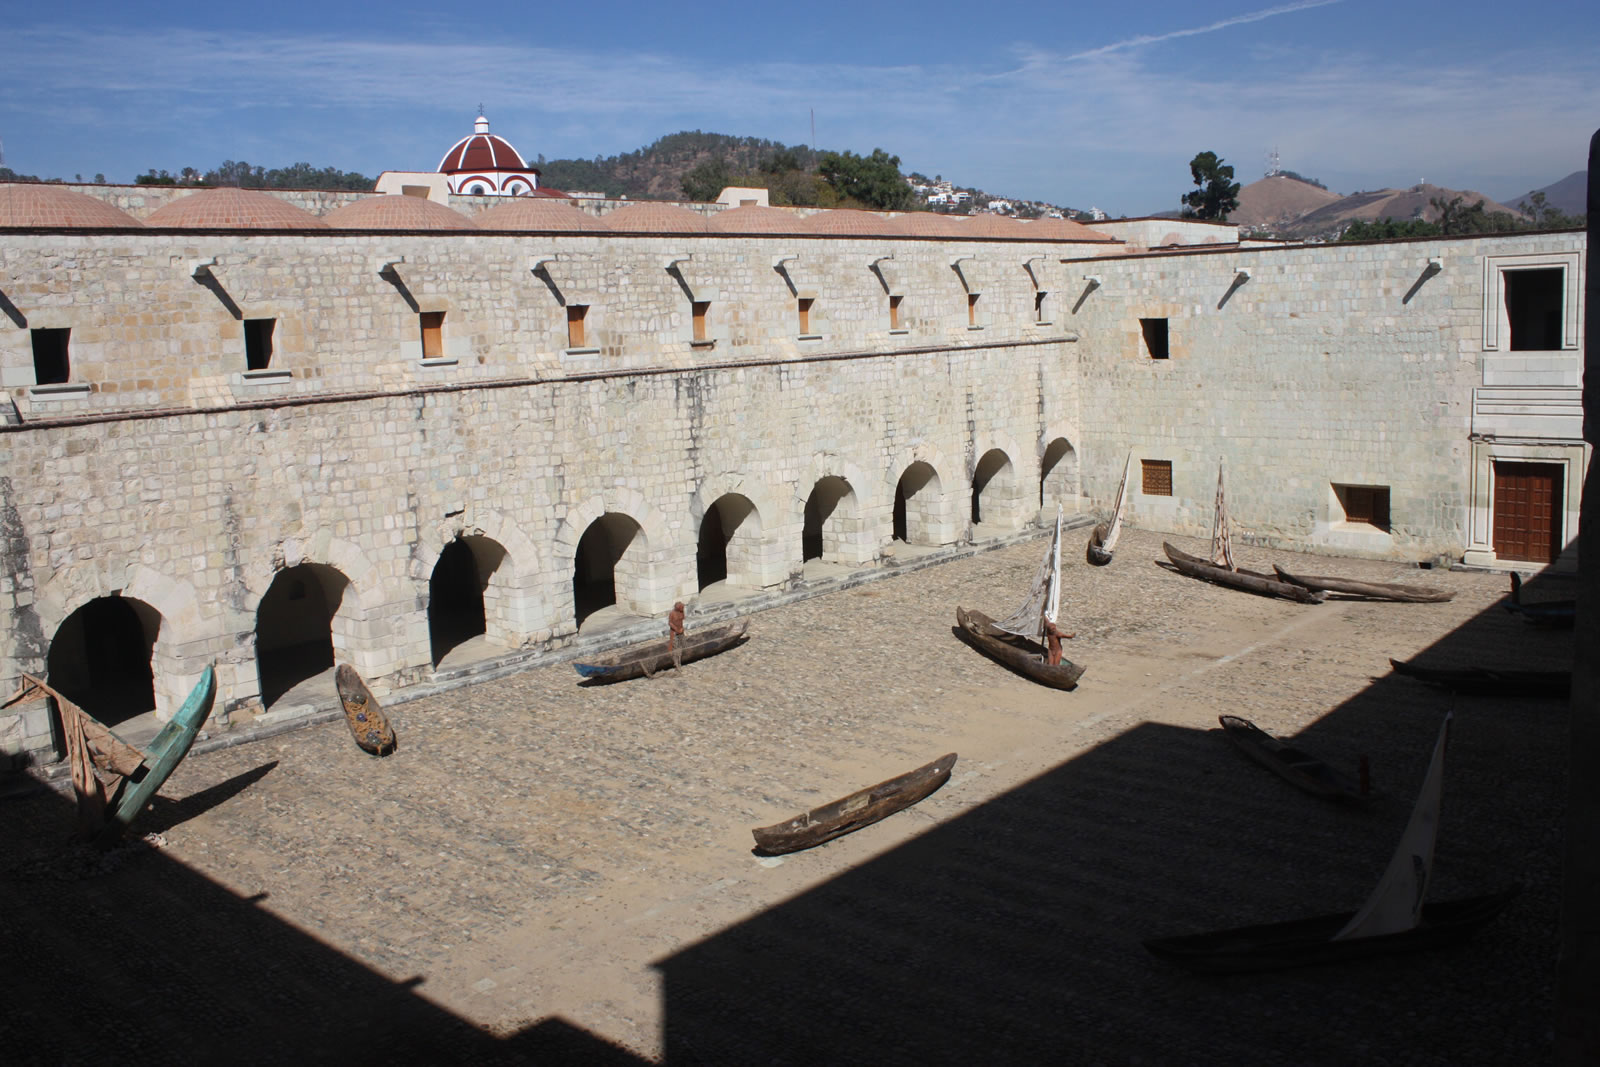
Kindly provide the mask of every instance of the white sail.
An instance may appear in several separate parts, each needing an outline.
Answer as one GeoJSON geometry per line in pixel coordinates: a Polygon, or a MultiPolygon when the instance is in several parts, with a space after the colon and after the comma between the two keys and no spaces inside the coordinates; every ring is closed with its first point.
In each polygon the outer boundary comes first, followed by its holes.
{"type": "Polygon", "coordinates": [[[1131,450],[1125,465],[1125,469],[1116,499],[1111,522],[1108,531],[1100,548],[1108,554],[1113,551],[1119,535],[1127,485],[1131,469],[1131,450]]]}
{"type": "Polygon", "coordinates": [[[994,624],[1002,630],[1038,641],[1043,641],[1045,621],[1055,622],[1058,617],[1059,607],[1060,544],[1063,517],[1059,507],[1052,540],[1023,604],[1008,618],[994,624]]]}
{"type": "Polygon", "coordinates": [[[1215,503],[1211,553],[1211,562],[1232,571],[1238,569],[1233,558],[1231,542],[1231,524],[1227,513],[1224,488],[1223,462],[1219,457],[1219,471],[1215,503]]]}
{"type": "Polygon", "coordinates": [[[1447,716],[1440,732],[1418,800],[1405,831],[1384,875],[1364,906],[1333,940],[1378,936],[1402,932],[1413,928],[1418,924],[1431,873],[1440,813],[1443,767],[1451,716],[1447,716]]]}

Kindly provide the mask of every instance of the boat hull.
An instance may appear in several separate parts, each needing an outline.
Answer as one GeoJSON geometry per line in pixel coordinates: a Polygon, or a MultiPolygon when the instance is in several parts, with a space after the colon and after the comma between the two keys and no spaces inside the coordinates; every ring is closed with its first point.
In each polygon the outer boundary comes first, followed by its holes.
{"type": "Polygon", "coordinates": [[[371,755],[381,757],[396,751],[397,743],[393,728],[377,700],[358,673],[350,666],[341,664],[336,670],[335,681],[348,726],[357,745],[371,755]]]}
{"type": "Polygon", "coordinates": [[[1400,602],[1426,603],[1447,602],[1454,598],[1454,592],[1427,587],[1393,583],[1373,583],[1328,576],[1303,576],[1292,574],[1276,564],[1274,570],[1279,580],[1315,591],[1340,593],[1376,599],[1400,602]]]}
{"type": "MultiPolygon", "coordinates": [[[[663,639],[587,662],[574,664],[575,670],[592,684],[606,684],[651,675],[674,666],[673,654],[667,650],[667,641],[663,639]]],[[[718,654],[743,642],[747,636],[748,620],[687,634],[682,643],[681,661],[686,663],[718,654]]]]}
{"type": "Polygon", "coordinates": [[[1183,552],[1164,542],[1163,548],[1173,566],[1183,574],[1221,585],[1261,595],[1286,599],[1307,604],[1316,604],[1324,602],[1325,594],[1249,571],[1234,571],[1183,552]]]}
{"type": "Polygon", "coordinates": [[[1463,941],[1496,916],[1521,890],[1513,886],[1496,894],[1424,904],[1417,927],[1400,933],[1334,941],[1334,937],[1355,916],[1353,912],[1190,935],[1146,940],[1143,945],[1153,954],[1195,972],[1213,974],[1241,973],[1337,963],[1383,955],[1439,948],[1463,941]]]}
{"type": "Polygon", "coordinates": [[[949,778],[957,759],[957,753],[949,753],[919,768],[844,797],[784,822],[752,830],[757,854],[778,855],[808,849],[875,823],[922,800],[940,788],[949,778]]]}
{"type": "Polygon", "coordinates": [[[1566,698],[1570,695],[1571,671],[1499,670],[1484,668],[1440,669],[1423,667],[1391,658],[1390,662],[1396,672],[1456,693],[1470,695],[1525,698],[1566,698]]]}
{"type": "Polygon", "coordinates": [[[1089,563],[1096,566],[1106,566],[1113,560],[1113,552],[1105,547],[1105,541],[1108,534],[1107,528],[1103,523],[1094,527],[1086,547],[1086,558],[1089,563]]]}
{"type": "Polygon", "coordinates": [[[1366,799],[1358,784],[1319,759],[1266,733],[1248,720],[1233,715],[1220,715],[1219,721],[1226,735],[1243,753],[1306,792],[1329,800],[1362,802],[1366,799]]]}
{"type": "Polygon", "coordinates": [[[958,606],[956,632],[968,643],[997,662],[1040,684],[1064,690],[1074,689],[1085,668],[1065,659],[1056,667],[1045,663],[1044,649],[1036,643],[998,629],[993,620],[981,612],[967,610],[958,606]]]}
{"type": "Polygon", "coordinates": [[[139,770],[124,782],[110,808],[102,839],[113,838],[121,833],[150,802],[187,754],[213,706],[215,695],[215,671],[209,664],[183,704],[144,751],[144,761],[139,770]]]}

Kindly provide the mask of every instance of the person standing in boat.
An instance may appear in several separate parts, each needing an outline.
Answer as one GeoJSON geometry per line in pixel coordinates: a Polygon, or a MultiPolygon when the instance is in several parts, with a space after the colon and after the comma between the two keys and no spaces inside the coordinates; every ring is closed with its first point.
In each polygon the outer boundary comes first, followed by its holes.
{"type": "Polygon", "coordinates": [[[1055,622],[1047,619],[1044,628],[1047,645],[1047,665],[1054,667],[1060,665],[1063,657],[1062,644],[1062,639],[1072,639],[1076,635],[1063,633],[1055,622]]]}
{"type": "Polygon", "coordinates": [[[673,606],[667,617],[669,633],[668,638],[668,651],[672,654],[675,670],[681,670],[682,652],[682,646],[685,629],[685,610],[683,602],[677,601],[673,606]]]}

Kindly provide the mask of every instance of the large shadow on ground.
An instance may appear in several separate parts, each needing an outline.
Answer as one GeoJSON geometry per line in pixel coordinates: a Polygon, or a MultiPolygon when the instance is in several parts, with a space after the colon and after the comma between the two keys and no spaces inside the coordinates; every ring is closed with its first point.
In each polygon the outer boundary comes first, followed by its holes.
{"type": "MultiPolygon", "coordinates": [[[[1307,795],[1243,757],[1215,731],[1141,725],[865,865],[657,963],[664,977],[668,1059],[675,1063],[994,1063],[1292,1064],[1542,1062],[1550,1057],[1566,727],[1566,701],[1456,698],[1400,676],[1379,661],[1370,686],[1298,735],[1298,743],[1354,776],[1360,755],[1369,755],[1379,792],[1365,808],[1341,806],[1307,795]],[[1477,895],[1520,882],[1524,891],[1511,908],[1466,945],[1451,950],[1298,971],[1216,978],[1192,977],[1145,953],[1141,939],[1357,909],[1375,884],[1407,820],[1442,719],[1455,709],[1432,899],[1477,895]]],[[[1429,649],[1422,661],[1436,666],[1501,665],[1549,668],[1571,663],[1571,632],[1538,632],[1495,606],[1429,649]]],[[[1555,598],[1563,583],[1543,582],[1538,595],[1555,598]]],[[[1393,611],[1427,611],[1428,605],[1394,604],[1393,611]]]]}

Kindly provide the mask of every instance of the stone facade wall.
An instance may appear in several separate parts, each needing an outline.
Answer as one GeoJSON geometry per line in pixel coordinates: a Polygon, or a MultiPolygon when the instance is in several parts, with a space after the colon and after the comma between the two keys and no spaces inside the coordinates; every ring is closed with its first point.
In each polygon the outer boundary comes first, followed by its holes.
{"type": "MultiPolygon", "coordinates": [[[[1108,507],[1129,451],[1135,456],[1132,522],[1148,528],[1205,534],[1210,530],[1219,458],[1228,466],[1228,498],[1237,533],[1256,543],[1326,547],[1344,553],[1408,559],[1461,557],[1473,508],[1488,508],[1487,494],[1473,502],[1473,400],[1499,356],[1485,349],[1485,322],[1499,311],[1486,291],[1484,262],[1507,255],[1540,257],[1582,249],[1582,233],[1237,250],[1083,260],[1065,265],[1078,285],[1067,321],[1078,334],[1083,387],[1085,491],[1108,507]],[[1333,485],[1388,486],[1393,529],[1388,535],[1344,524],[1333,485]],[[1137,489],[1141,458],[1173,461],[1173,497],[1144,497],[1137,489]],[[1167,320],[1171,358],[1151,359],[1141,328],[1143,318],[1167,320]]],[[[1539,372],[1580,358],[1575,345],[1527,362],[1539,372]]],[[[1554,435],[1545,451],[1571,448],[1554,435]]],[[[1577,475],[1588,455],[1579,446],[1577,475]]],[[[1577,496],[1568,499],[1576,523],[1577,496]]]]}

